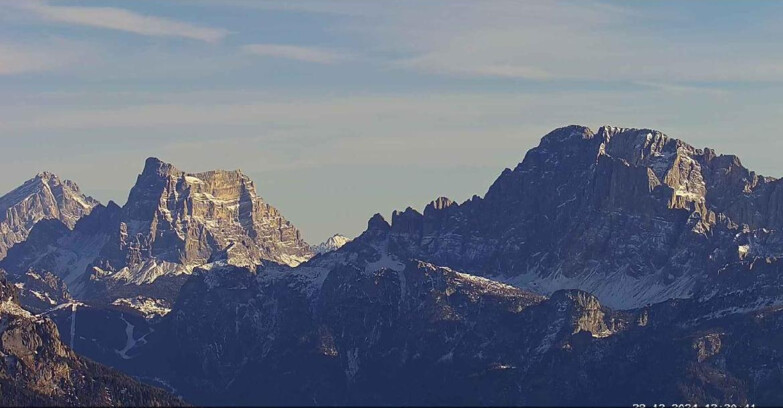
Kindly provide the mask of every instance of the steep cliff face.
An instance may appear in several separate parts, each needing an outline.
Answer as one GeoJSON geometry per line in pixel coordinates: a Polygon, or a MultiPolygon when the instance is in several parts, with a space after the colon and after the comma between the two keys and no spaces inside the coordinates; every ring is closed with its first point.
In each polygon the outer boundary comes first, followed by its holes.
{"type": "Polygon", "coordinates": [[[196,266],[204,264],[213,257],[224,258],[231,264],[252,266],[267,260],[294,266],[312,256],[308,245],[301,239],[299,231],[274,208],[257,196],[253,182],[239,171],[213,171],[195,174],[181,172],[169,164],[150,158],[130,193],[127,204],[122,208],[119,227],[107,246],[102,249],[100,271],[117,271],[126,280],[140,283],[153,279],[160,269],[178,268],[189,273],[196,266]]]}
{"type": "Polygon", "coordinates": [[[195,174],[185,173],[157,159],[149,158],[129,195],[127,203],[121,208],[113,203],[98,207],[93,213],[77,222],[72,231],[53,222],[34,228],[29,239],[14,249],[2,263],[10,273],[18,274],[30,268],[52,272],[62,278],[76,297],[111,302],[119,298],[145,296],[170,302],[175,298],[179,287],[196,266],[220,259],[234,265],[253,266],[270,261],[294,266],[312,256],[310,246],[301,239],[298,230],[275,209],[257,196],[253,182],[239,171],[213,171],[195,174]]]}
{"type": "Polygon", "coordinates": [[[99,202],[83,194],[77,185],[69,180],[62,180],[52,173],[44,172],[27,181],[21,186],[0,198],[0,259],[6,256],[7,250],[14,245],[25,240],[33,226],[39,221],[45,219],[58,219],[71,229],[77,220],[89,213],[99,202]]]}
{"type": "Polygon", "coordinates": [[[213,171],[195,174],[181,172],[169,164],[150,158],[130,193],[128,203],[123,208],[121,231],[118,249],[129,262],[138,262],[151,256],[161,260],[190,266],[203,264],[219,250],[226,250],[229,262],[239,265],[254,265],[263,259],[294,266],[311,257],[309,247],[301,238],[298,230],[275,209],[257,196],[253,182],[239,171],[213,171]]]}
{"type": "MultiPolygon", "coordinates": [[[[410,208],[392,215],[392,241],[414,257],[488,276],[547,295],[559,289],[583,289],[614,307],[631,308],[668,299],[690,297],[720,269],[739,260],[738,250],[753,253],[761,248],[753,243],[743,246],[756,229],[778,229],[782,211],[777,199],[781,181],[751,173],[732,156],[717,156],[711,149],[698,149],[653,130],[603,127],[595,133],[586,127],[570,126],[548,133],[514,170],[505,169],[483,198],[476,196],[460,205],[442,197],[426,207],[423,214],[410,208]]],[[[782,247],[767,244],[763,250],[779,253],[782,247]]]]}
{"type": "Polygon", "coordinates": [[[182,401],[156,388],[141,384],[122,374],[79,357],[61,342],[56,325],[47,318],[34,316],[19,306],[17,289],[0,274],[0,358],[0,393],[4,405],[42,405],[53,406],[74,405],[97,406],[118,406],[137,405],[154,406],[183,405],[182,401]]]}

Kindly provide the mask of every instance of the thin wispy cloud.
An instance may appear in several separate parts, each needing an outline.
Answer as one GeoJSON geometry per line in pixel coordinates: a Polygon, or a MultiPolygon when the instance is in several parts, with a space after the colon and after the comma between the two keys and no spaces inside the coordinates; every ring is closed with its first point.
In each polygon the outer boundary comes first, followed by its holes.
{"type": "Polygon", "coordinates": [[[330,50],[320,48],[275,44],[249,44],[242,47],[245,52],[254,55],[263,57],[287,59],[318,64],[333,64],[346,59],[346,55],[330,50]]]}
{"type": "Polygon", "coordinates": [[[226,29],[206,27],[160,17],[140,14],[126,9],[110,7],[92,7],[58,6],[51,5],[45,2],[31,1],[29,2],[21,2],[16,5],[48,21],[84,26],[122,31],[147,36],[178,37],[214,43],[219,41],[229,34],[226,29]]]}
{"type": "MultiPolygon", "coordinates": [[[[709,25],[706,21],[696,21],[688,14],[676,15],[676,25],[670,10],[649,9],[642,13],[633,4],[623,3],[610,4],[594,1],[554,1],[548,2],[435,0],[427,2],[350,2],[350,11],[355,18],[343,18],[337,31],[350,34],[373,49],[396,57],[387,62],[388,66],[409,71],[458,78],[470,77],[545,81],[652,82],[676,86],[691,82],[742,82],[783,81],[783,62],[779,43],[773,41],[772,29],[762,21],[739,32],[728,29],[704,35],[709,25]]],[[[301,1],[289,7],[315,13],[340,13],[346,6],[345,2],[301,1]]]]}
{"type": "Polygon", "coordinates": [[[672,95],[680,95],[692,93],[699,93],[719,97],[724,97],[729,95],[730,93],[724,89],[707,86],[695,86],[661,83],[640,81],[635,84],[642,86],[660,90],[668,93],[672,95]]]}
{"type": "Polygon", "coordinates": [[[86,54],[82,48],[71,42],[57,39],[53,39],[49,44],[31,43],[0,43],[0,75],[13,75],[45,72],[60,69],[71,65],[80,60],[84,61],[86,54]]]}
{"type": "Polygon", "coordinates": [[[29,51],[15,47],[0,44],[0,75],[10,75],[31,72],[37,72],[49,70],[56,65],[57,61],[44,52],[29,51]]]}
{"type": "Polygon", "coordinates": [[[547,80],[553,78],[552,74],[540,68],[533,66],[529,66],[514,64],[502,64],[490,63],[486,65],[476,64],[444,64],[444,60],[441,55],[435,53],[417,57],[396,61],[392,64],[394,67],[431,73],[461,77],[488,77],[521,79],[538,80],[547,80]]]}

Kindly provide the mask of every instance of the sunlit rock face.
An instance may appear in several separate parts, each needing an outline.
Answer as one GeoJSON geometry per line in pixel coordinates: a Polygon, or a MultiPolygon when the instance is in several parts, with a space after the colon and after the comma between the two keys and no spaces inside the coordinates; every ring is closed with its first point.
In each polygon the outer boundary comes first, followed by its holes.
{"type": "Polygon", "coordinates": [[[264,259],[294,266],[309,258],[312,254],[308,246],[301,238],[298,230],[275,209],[257,196],[253,182],[239,171],[212,171],[195,174],[181,172],[169,164],[150,158],[130,193],[128,202],[122,209],[118,250],[127,261],[138,262],[151,256],[160,260],[191,266],[202,265],[222,250],[230,263],[241,265],[255,265],[264,259]]]}
{"type": "Polygon", "coordinates": [[[77,222],[72,231],[52,221],[34,228],[29,239],[14,249],[3,265],[11,274],[20,274],[30,268],[51,272],[63,279],[75,297],[110,302],[120,298],[132,298],[140,295],[172,302],[180,286],[195,267],[212,262],[225,262],[233,265],[254,266],[269,261],[294,266],[310,258],[312,254],[310,247],[300,236],[300,232],[275,209],[257,196],[253,182],[239,171],[212,171],[194,174],[184,172],[155,158],[149,158],[130,193],[127,202],[122,208],[111,202],[106,206],[98,206],[93,213],[77,222]]]}
{"type": "Polygon", "coordinates": [[[59,220],[71,229],[79,219],[90,212],[99,203],[92,198],[83,194],[75,183],[69,180],[63,180],[50,172],[42,172],[23,184],[0,198],[0,259],[5,257],[9,248],[26,239],[30,231],[37,222],[44,219],[55,219],[59,220]]]}
{"type": "Polygon", "coordinates": [[[339,234],[335,234],[327,239],[327,240],[317,245],[313,246],[312,251],[316,254],[321,254],[337,250],[347,243],[351,241],[351,239],[339,234]]]}

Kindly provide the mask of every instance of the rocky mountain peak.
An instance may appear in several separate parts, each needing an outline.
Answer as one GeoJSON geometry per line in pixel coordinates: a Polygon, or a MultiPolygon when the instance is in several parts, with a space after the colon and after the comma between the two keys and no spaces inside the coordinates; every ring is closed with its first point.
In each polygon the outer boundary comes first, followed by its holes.
{"type": "Polygon", "coordinates": [[[423,214],[411,207],[407,207],[406,210],[401,212],[395,210],[392,214],[391,230],[396,233],[409,233],[413,234],[417,233],[420,228],[421,222],[423,218],[423,214]]]}
{"type": "Polygon", "coordinates": [[[96,200],[83,194],[77,184],[67,180],[61,179],[52,172],[41,172],[18,187],[0,198],[0,260],[4,257],[10,247],[25,240],[33,226],[39,221],[45,219],[57,219],[70,228],[83,216],[90,213],[95,206],[99,204],[96,200]]]}
{"type": "Polygon", "coordinates": [[[152,157],[146,160],[144,168],[137,178],[137,181],[131,190],[128,201],[131,209],[138,204],[154,204],[155,199],[162,205],[166,205],[166,200],[184,198],[211,198],[204,195],[218,199],[222,198],[229,199],[241,193],[247,194],[251,198],[257,198],[253,181],[239,170],[214,170],[198,173],[187,173],[178,169],[173,165],[152,157]]]}
{"type": "Polygon", "coordinates": [[[234,265],[254,267],[268,261],[294,266],[312,257],[313,253],[298,231],[280,212],[257,195],[253,181],[240,171],[216,170],[190,174],[156,158],[148,158],[131,191],[125,205],[121,208],[114,203],[98,207],[90,216],[82,218],[71,233],[53,226],[41,227],[36,239],[27,242],[4,261],[5,267],[15,275],[21,276],[28,268],[54,273],[66,283],[75,297],[82,299],[88,298],[111,302],[116,299],[142,295],[173,302],[180,286],[196,267],[218,259],[234,265]]]}
{"type": "Polygon", "coordinates": [[[171,164],[163,161],[155,157],[150,157],[145,160],[145,164],[140,177],[155,177],[153,176],[162,177],[183,173],[171,164]]]}
{"type": "Polygon", "coordinates": [[[216,243],[222,250],[232,244],[245,249],[237,248],[231,253],[246,257],[245,263],[254,263],[264,259],[292,265],[302,262],[310,256],[309,247],[301,238],[299,232],[277,210],[258,197],[252,180],[240,171],[215,170],[199,173],[186,173],[169,164],[150,157],[131,192],[128,201],[123,209],[128,238],[138,236],[137,242],[156,251],[156,242],[161,242],[161,247],[170,247],[170,255],[175,256],[169,261],[190,264],[202,263],[210,257],[211,248],[216,243]]]}
{"type": "MultiPolygon", "coordinates": [[[[758,176],[744,168],[735,156],[720,156],[710,149],[698,149],[678,139],[672,138],[657,130],[628,128],[607,125],[601,127],[594,134],[590,129],[580,126],[570,126],[554,130],[542,138],[541,144],[530,151],[513,172],[504,172],[488,195],[493,195],[493,189],[507,183],[512,184],[525,173],[543,173],[555,177],[566,174],[574,175],[580,172],[584,183],[595,170],[613,179],[612,183],[626,183],[621,187],[627,190],[629,184],[648,185],[649,192],[661,185],[670,188],[670,192],[660,194],[669,195],[668,205],[673,208],[704,208],[709,195],[718,195],[729,184],[739,185],[747,194],[758,185],[773,180],[758,176]],[[592,168],[598,162],[598,168],[592,168]],[[717,187],[710,192],[710,187],[717,187]]],[[[561,183],[557,179],[550,182],[561,183]]]]}
{"type": "Polygon", "coordinates": [[[386,232],[390,230],[391,226],[384,218],[380,213],[376,213],[368,220],[368,224],[366,232],[386,232]]]}
{"type": "Polygon", "coordinates": [[[482,198],[476,197],[459,205],[449,204],[450,200],[438,199],[428,205],[423,214],[411,209],[393,212],[389,238],[397,245],[416,258],[481,275],[493,277],[546,295],[560,289],[582,289],[594,294],[610,307],[631,308],[672,298],[692,296],[697,285],[709,272],[738,258],[738,245],[743,254],[770,254],[769,241],[745,244],[740,237],[757,228],[783,229],[783,182],[748,171],[734,155],[719,155],[709,148],[700,149],[655,130],[604,126],[594,132],[583,126],[566,126],[546,134],[513,170],[504,170],[482,198]]]}
{"type": "Polygon", "coordinates": [[[43,171],[39,173],[33,178],[35,180],[39,180],[45,182],[47,182],[53,179],[58,180],[60,179],[53,173],[48,171],[43,171]]]}
{"type": "Polygon", "coordinates": [[[425,208],[424,213],[427,214],[430,212],[443,210],[454,205],[459,205],[447,197],[441,196],[429,203],[425,208]]]}
{"type": "Polygon", "coordinates": [[[151,252],[159,259],[187,266],[198,266],[211,258],[215,251],[224,252],[232,263],[240,265],[254,265],[266,259],[293,266],[311,257],[310,247],[302,239],[298,230],[273,207],[263,201],[257,194],[253,181],[240,171],[215,170],[198,173],[187,173],[155,158],[149,158],[133,189],[123,210],[121,249],[136,253],[131,258],[141,260],[145,258],[144,252],[151,252]]]}
{"type": "Polygon", "coordinates": [[[321,254],[337,250],[347,243],[352,240],[340,234],[334,234],[325,241],[313,247],[312,251],[316,254],[321,254]]]}
{"type": "Polygon", "coordinates": [[[595,134],[591,129],[585,126],[577,125],[570,125],[553,130],[541,138],[539,146],[544,148],[560,144],[580,143],[581,141],[593,139],[595,134]]]}

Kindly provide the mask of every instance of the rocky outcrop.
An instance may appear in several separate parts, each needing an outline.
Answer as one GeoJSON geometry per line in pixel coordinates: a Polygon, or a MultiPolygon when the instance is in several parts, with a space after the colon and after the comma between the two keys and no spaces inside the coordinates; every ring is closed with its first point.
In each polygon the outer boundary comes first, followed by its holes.
{"type": "Polygon", "coordinates": [[[62,180],[52,173],[43,172],[28,180],[21,186],[0,198],[0,259],[6,256],[8,249],[14,245],[25,240],[33,226],[39,221],[45,219],[55,219],[59,220],[71,229],[79,219],[90,212],[99,203],[88,196],[84,195],[76,184],[69,180],[62,180]]]}
{"type": "Polygon", "coordinates": [[[63,279],[75,297],[110,303],[119,298],[133,298],[140,296],[173,302],[179,287],[196,266],[220,260],[236,265],[253,266],[269,261],[294,266],[312,256],[310,246],[301,239],[298,230],[275,209],[257,196],[253,182],[239,171],[212,171],[201,173],[185,173],[155,158],[149,158],[129,195],[127,202],[122,208],[111,202],[106,206],[99,206],[88,216],[78,221],[72,231],[53,221],[33,229],[28,240],[14,248],[1,265],[10,273],[18,275],[30,268],[51,272],[63,279]]]}
{"type": "Polygon", "coordinates": [[[56,325],[47,318],[34,316],[19,306],[17,289],[0,275],[0,389],[3,405],[26,406],[34,405],[57,406],[73,405],[96,406],[157,406],[184,405],[181,400],[153,387],[141,384],[124,375],[78,356],[61,342],[56,325]]]}
{"type": "Polygon", "coordinates": [[[49,272],[38,272],[34,270],[29,270],[23,276],[18,279],[15,285],[19,290],[19,303],[23,308],[36,314],[40,314],[57,306],[71,301],[72,299],[65,284],[55,275],[49,272]]]}

